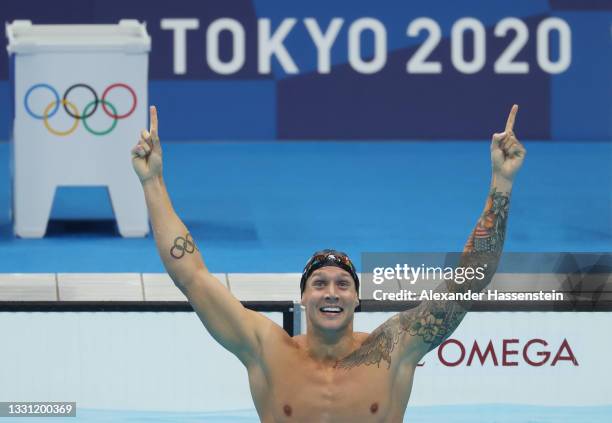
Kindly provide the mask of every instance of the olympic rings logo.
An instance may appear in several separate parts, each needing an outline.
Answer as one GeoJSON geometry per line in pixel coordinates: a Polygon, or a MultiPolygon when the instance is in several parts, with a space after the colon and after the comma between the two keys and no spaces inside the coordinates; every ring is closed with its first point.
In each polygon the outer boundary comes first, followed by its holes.
{"type": "Polygon", "coordinates": [[[135,111],[137,104],[137,97],[133,88],[124,83],[115,83],[110,85],[104,90],[101,98],[99,98],[97,92],[89,85],[82,83],[78,83],[71,86],[64,92],[61,100],[57,91],[53,86],[43,83],[32,85],[27,91],[24,98],[24,103],[25,109],[29,115],[36,119],[43,121],[44,125],[49,132],[57,136],[67,136],[74,132],[77,128],[80,120],[87,131],[94,135],[101,136],[106,135],[114,130],[117,124],[118,120],[127,118],[135,111]],[[132,97],[132,105],[126,113],[118,114],[115,106],[106,99],[108,95],[113,89],[126,89],[132,97]],[[54,98],[44,109],[41,115],[33,112],[29,105],[29,98],[34,91],[40,89],[47,90],[51,92],[54,98]],[[68,95],[77,88],[87,89],[92,95],[93,100],[84,107],[81,115],[76,105],[68,100],[68,95]],[[100,130],[95,130],[88,124],[87,120],[97,111],[101,103],[103,112],[114,120],[108,128],[100,130]],[[60,104],[63,106],[63,110],[74,120],[70,128],[63,131],[53,128],[49,121],[59,110],[60,104]]]}

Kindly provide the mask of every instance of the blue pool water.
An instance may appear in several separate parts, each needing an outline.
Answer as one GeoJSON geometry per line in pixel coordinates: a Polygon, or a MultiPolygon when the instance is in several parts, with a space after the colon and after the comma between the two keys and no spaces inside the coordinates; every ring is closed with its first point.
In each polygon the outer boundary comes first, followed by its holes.
{"type": "MultiPolygon", "coordinates": [[[[483,404],[479,405],[408,407],[404,423],[437,423],[441,422],[450,423],[609,423],[612,418],[612,406],[570,407],[550,407],[536,406],[483,404]]],[[[78,410],[77,418],[54,418],[53,423],[66,422],[85,422],[89,423],[118,422],[172,423],[176,422],[193,423],[259,423],[255,410],[244,410],[224,412],[190,413],[131,411],[93,410],[78,410]]],[[[2,419],[3,422],[13,421],[22,422],[48,422],[45,418],[2,419]]]]}
{"type": "MultiPolygon", "coordinates": [[[[164,163],[166,183],[176,210],[196,240],[205,245],[206,261],[211,271],[250,273],[299,272],[312,252],[324,248],[335,248],[350,253],[360,269],[360,252],[460,251],[481,210],[489,185],[490,166],[489,149],[487,142],[378,142],[360,143],[330,142],[167,143],[164,147],[164,163]],[[347,182],[340,189],[334,185],[335,177],[347,182]],[[322,180],[331,181],[324,189],[316,184],[322,180]]],[[[515,182],[505,252],[612,252],[612,200],[612,143],[600,142],[528,142],[529,157],[515,182]]],[[[0,142],[0,273],[27,272],[164,272],[153,238],[121,239],[115,231],[112,208],[106,190],[101,188],[65,188],[58,191],[51,215],[53,220],[48,235],[42,239],[19,239],[14,237],[9,213],[11,206],[8,144],[0,142]]]]}

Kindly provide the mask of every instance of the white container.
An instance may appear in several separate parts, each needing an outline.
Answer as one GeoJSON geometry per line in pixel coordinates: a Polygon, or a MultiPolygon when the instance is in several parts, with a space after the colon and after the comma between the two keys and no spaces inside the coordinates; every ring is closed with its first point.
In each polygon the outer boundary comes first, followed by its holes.
{"type": "Polygon", "coordinates": [[[148,53],[151,47],[151,41],[144,25],[133,20],[122,20],[117,25],[34,25],[29,21],[16,21],[6,25],[13,92],[14,121],[11,133],[13,180],[13,219],[15,235],[26,238],[39,238],[45,235],[56,187],[61,186],[107,186],[120,233],[123,237],[142,237],[148,233],[149,227],[145,201],[140,184],[131,166],[130,150],[137,141],[139,131],[147,125],[147,95],[148,53]]]}

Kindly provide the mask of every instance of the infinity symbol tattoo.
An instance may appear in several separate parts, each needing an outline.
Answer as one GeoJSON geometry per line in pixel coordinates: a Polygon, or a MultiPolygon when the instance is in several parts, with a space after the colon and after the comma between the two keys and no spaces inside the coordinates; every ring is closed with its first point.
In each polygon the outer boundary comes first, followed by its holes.
{"type": "Polygon", "coordinates": [[[189,232],[185,237],[179,236],[175,238],[174,243],[169,253],[176,259],[180,259],[186,254],[184,253],[192,254],[197,248],[189,232]]]}

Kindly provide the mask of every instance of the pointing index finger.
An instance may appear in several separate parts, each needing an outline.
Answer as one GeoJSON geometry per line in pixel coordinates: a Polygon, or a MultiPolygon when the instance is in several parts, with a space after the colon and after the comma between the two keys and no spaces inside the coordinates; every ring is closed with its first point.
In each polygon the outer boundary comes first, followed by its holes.
{"type": "Polygon", "coordinates": [[[154,106],[150,106],[149,113],[150,111],[150,132],[153,136],[153,134],[157,135],[158,123],[156,107],[154,106]]]}
{"type": "Polygon", "coordinates": [[[508,133],[512,132],[514,126],[516,115],[518,111],[518,105],[514,104],[511,110],[506,123],[505,132],[508,133]]]}

